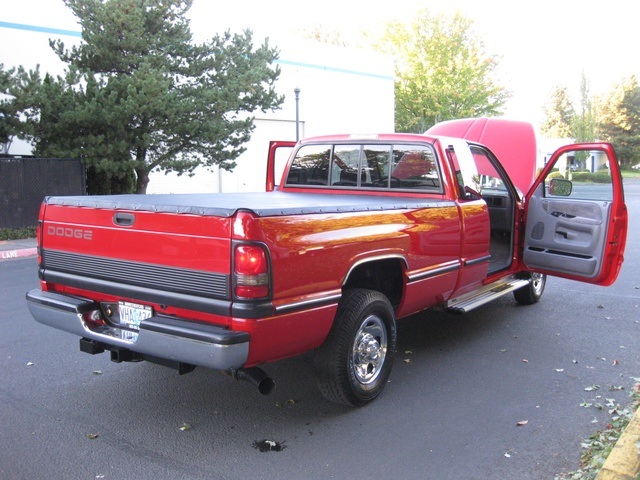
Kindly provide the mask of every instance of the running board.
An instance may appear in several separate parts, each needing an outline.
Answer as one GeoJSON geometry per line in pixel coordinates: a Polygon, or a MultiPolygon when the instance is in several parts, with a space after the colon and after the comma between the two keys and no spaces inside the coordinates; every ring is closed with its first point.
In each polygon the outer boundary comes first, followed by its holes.
{"type": "Polygon", "coordinates": [[[514,277],[508,277],[482,287],[464,295],[452,299],[445,303],[445,309],[450,312],[457,313],[465,313],[485,304],[513,291],[526,286],[530,283],[528,279],[518,279],[514,277]]]}

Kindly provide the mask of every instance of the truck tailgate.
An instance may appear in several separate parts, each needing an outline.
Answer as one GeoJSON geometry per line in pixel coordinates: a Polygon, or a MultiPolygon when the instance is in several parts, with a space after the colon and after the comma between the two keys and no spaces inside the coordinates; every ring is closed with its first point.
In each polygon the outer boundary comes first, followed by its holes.
{"type": "Polygon", "coordinates": [[[44,222],[41,226],[41,280],[55,284],[148,302],[167,303],[176,307],[200,309],[205,312],[223,314],[228,313],[230,260],[230,217],[176,212],[158,205],[157,211],[123,209],[98,199],[111,197],[92,197],[93,206],[70,205],[66,196],[65,203],[54,198],[45,200],[44,222]]]}

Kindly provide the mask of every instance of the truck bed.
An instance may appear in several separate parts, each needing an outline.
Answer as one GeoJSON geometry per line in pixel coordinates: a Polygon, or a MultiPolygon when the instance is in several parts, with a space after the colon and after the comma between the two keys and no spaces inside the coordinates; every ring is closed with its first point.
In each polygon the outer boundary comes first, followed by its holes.
{"type": "MultiPolygon", "coordinates": [[[[306,214],[375,211],[434,207],[443,205],[443,201],[435,199],[423,199],[412,197],[395,197],[368,195],[333,195],[305,193],[281,192],[270,192],[207,194],[178,194],[120,195],[47,197],[44,201],[49,205],[71,206],[115,210],[145,211],[150,212],[201,215],[200,216],[232,217],[239,210],[249,210],[261,217],[306,214]]],[[[445,201],[448,205],[453,202],[445,201]]]]}

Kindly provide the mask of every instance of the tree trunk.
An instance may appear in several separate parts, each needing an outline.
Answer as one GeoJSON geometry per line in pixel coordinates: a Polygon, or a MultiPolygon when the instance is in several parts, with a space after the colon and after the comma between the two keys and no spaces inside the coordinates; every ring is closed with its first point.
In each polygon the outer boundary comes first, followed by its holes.
{"type": "MultiPolygon", "coordinates": [[[[149,169],[146,163],[146,157],[147,149],[142,146],[138,146],[136,153],[136,164],[138,165],[135,169],[137,178],[136,189],[136,194],[145,194],[148,186],[149,180],[149,169]]],[[[144,123],[148,123],[146,120],[144,123]]]]}
{"type": "Polygon", "coordinates": [[[149,173],[147,169],[139,168],[135,168],[137,178],[136,189],[136,194],[145,194],[149,183],[149,173]]]}

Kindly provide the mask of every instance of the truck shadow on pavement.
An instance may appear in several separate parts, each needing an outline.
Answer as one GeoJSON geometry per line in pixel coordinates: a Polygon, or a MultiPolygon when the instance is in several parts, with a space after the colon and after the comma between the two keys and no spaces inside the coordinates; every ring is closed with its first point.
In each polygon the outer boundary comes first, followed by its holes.
{"type": "Polygon", "coordinates": [[[442,396],[442,378],[453,378],[457,372],[451,361],[450,355],[477,356],[474,345],[488,332],[500,330],[500,324],[509,321],[499,311],[513,308],[513,302],[506,302],[465,315],[453,315],[441,312],[426,312],[399,322],[399,345],[394,367],[389,384],[379,398],[363,408],[356,409],[330,403],[321,396],[315,384],[311,353],[264,366],[277,383],[276,389],[268,396],[261,395],[252,385],[234,380],[223,374],[202,368],[182,376],[169,369],[149,363],[112,364],[106,356],[97,356],[88,365],[100,365],[99,374],[87,375],[86,381],[69,382],[66,394],[55,394],[82,400],[75,405],[72,421],[115,448],[140,451],[140,455],[159,454],[170,444],[174,450],[169,456],[188,463],[188,458],[214,451],[232,454],[262,455],[264,451],[285,455],[292,450],[313,448],[317,441],[331,442],[335,435],[345,435],[343,430],[346,423],[359,435],[375,435],[375,428],[368,419],[389,410],[395,411],[399,418],[408,417],[419,402],[450,402],[442,396]],[[94,414],[95,403],[100,404],[100,417],[94,414]],[[162,447],[155,446],[154,439],[162,439],[162,447]],[[278,448],[266,449],[264,445],[273,445],[278,448]]]}

